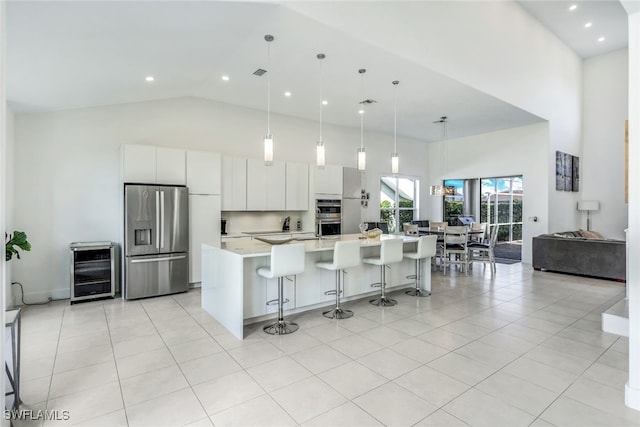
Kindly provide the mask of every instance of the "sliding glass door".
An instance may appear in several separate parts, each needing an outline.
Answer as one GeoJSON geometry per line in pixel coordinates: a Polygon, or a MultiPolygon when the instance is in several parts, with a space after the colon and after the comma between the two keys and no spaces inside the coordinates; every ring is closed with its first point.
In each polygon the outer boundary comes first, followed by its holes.
{"type": "Polygon", "coordinates": [[[523,199],[522,176],[507,177],[485,178],[481,179],[481,191],[480,222],[486,222],[491,225],[500,225],[498,236],[498,241],[509,242],[522,240],[522,205],[523,199]]]}

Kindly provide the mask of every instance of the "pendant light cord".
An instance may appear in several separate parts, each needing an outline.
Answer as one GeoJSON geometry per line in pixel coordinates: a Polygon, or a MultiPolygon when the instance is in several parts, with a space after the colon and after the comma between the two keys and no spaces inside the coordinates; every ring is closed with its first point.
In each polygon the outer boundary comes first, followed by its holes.
{"type": "Polygon", "coordinates": [[[323,142],[322,133],[323,108],[323,69],[322,60],[326,56],[323,54],[318,54],[317,56],[320,61],[320,104],[319,109],[320,107],[319,122],[319,142],[323,142]]]}
{"type": "Polygon", "coordinates": [[[393,153],[397,153],[397,86],[399,82],[400,81],[395,81],[393,82],[394,86],[394,146],[393,153]]]}
{"type": "Polygon", "coordinates": [[[360,148],[363,149],[364,147],[364,142],[363,144],[364,138],[364,111],[365,113],[364,106],[364,74],[366,71],[366,69],[359,69],[359,71],[361,78],[361,93],[362,99],[360,103],[361,107],[360,109],[361,111],[360,115],[361,133],[361,141],[360,148]]]}
{"type": "Polygon", "coordinates": [[[271,73],[270,66],[270,42],[271,41],[267,40],[267,76],[267,135],[271,136],[270,125],[270,71],[271,73]]]}

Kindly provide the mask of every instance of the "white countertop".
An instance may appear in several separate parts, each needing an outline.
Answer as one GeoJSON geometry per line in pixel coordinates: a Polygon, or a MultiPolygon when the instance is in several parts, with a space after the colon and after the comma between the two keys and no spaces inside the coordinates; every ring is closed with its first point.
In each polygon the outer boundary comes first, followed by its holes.
{"type": "MultiPolygon", "coordinates": [[[[305,252],[313,252],[333,250],[334,245],[337,241],[360,240],[362,247],[372,246],[371,247],[379,246],[381,241],[389,239],[401,239],[406,243],[411,243],[415,242],[419,239],[413,236],[393,235],[382,235],[377,238],[368,238],[360,239],[361,234],[351,234],[347,235],[333,236],[318,240],[310,240],[298,241],[294,240],[286,244],[305,243],[305,252]]],[[[272,245],[258,240],[240,240],[236,241],[223,242],[220,249],[245,257],[251,257],[266,256],[270,254],[272,245]]]]}

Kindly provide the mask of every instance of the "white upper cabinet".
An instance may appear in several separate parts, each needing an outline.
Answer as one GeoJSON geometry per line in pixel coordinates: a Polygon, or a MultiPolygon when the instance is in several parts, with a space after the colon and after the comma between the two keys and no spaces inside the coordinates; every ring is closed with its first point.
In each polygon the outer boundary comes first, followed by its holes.
{"type": "Polygon", "coordinates": [[[314,194],[321,195],[342,196],[343,186],[343,170],[342,166],[326,165],[323,170],[313,166],[314,174],[314,194]]]}
{"type": "Polygon", "coordinates": [[[252,211],[260,211],[264,210],[273,211],[281,211],[285,210],[285,183],[286,179],[285,163],[276,161],[270,166],[265,166],[263,160],[253,159],[247,159],[247,210],[252,211]]]}
{"type": "Polygon", "coordinates": [[[157,147],[156,150],[156,182],[159,184],[186,185],[186,167],[185,150],[169,148],[157,147]]]}
{"type": "Polygon", "coordinates": [[[285,210],[290,211],[307,211],[309,207],[309,165],[300,163],[286,163],[286,189],[285,210]]]}
{"type": "Polygon", "coordinates": [[[190,194],[221,194],[221,157],[219,153],[203,151],[187,151],[186,156],[186,182],[190,194]]]}
{"type": "Polygon", "coordinates": [[[236,158],[228,156],[222,156],[222,211],[247,211],[247,159],[243,158],[236,158]]]}
{"type": "Polygon", "coordinates": [[[124,145],[122,148],[123,166],[123,181],[126,183],[144,183],[155,184],[186,185],[186,172],[185,151],[180,149],[167,148],[141,145],[124,145]]]}

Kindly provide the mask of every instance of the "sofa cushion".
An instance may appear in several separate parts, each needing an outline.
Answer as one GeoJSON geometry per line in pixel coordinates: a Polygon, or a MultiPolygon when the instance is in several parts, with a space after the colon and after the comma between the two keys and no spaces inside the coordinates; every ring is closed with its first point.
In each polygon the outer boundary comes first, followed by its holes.
{"type": "Polygon", "coordinates": [[[589,239],[598,239],[603,240],[606,238],[600,233],[595,231],[585,230],[580,229],[579,231],[582,237],[589,239]]]}

